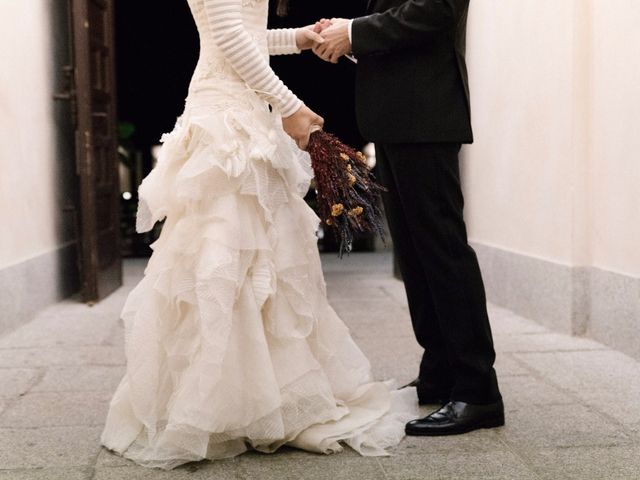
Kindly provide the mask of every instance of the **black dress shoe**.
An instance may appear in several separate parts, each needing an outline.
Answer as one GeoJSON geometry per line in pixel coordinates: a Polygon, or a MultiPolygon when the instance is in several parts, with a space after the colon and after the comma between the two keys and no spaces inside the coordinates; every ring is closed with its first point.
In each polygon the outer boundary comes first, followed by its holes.
{"type": "Polygon", "coordinates": [[[433,391],[422,389],[420,387],[420,378],[415,378],[417,379],[399,388],[402,389],[413,387],[417,388],[417,393],[419,401],[419,405],[443,405],[449,401],[448,395],[440,393],[433,391]]]}
{"type": "Polygon", "coordinates": [[[463,434],[477,429],[498,427],[505,425],[503,401],[487,405],[474,405],[457,401],[451,401],[435,412],[425,418],[411,421],[406,426],[405,430],[407,435],[414,436],[435,436],[463,434]]]}

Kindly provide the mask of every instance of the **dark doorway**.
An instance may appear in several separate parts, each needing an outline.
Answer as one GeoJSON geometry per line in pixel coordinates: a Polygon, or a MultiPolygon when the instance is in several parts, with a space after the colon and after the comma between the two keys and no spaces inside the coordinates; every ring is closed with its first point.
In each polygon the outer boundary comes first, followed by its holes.
{"type": "Polygon", "coordinates": [[[82,0],[70,0],[72,19],[70,27],[72,49],[71,64],[65,68],[69,80],[68,91],[57,94],[56,98],[69,100],[75,127],[76,162],[79,181],[80,245],[78,257],[83,299],[88,302],[99,301],[117,289],[122,283],[122,262],[120,250],[119,195],[119,179],[116,158],[116,94],[114,68],[114,14],[112,1],[82,0]]]}

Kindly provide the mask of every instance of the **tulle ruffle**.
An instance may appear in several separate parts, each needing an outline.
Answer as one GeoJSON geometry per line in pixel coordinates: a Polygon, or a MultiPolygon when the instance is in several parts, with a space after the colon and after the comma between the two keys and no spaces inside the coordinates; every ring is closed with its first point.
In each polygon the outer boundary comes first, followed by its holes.
{"type": "Polygon", "coordinates": [[[130,294],[122,312],[126,335],[127,371],[112,400],[101,442],[107,447],[143,465],[168,469],[189,461],[224,458],[240,454],[250,448],[270,453],[286,443],[315,452],[328,453],[340,450],[342,441],[363,454],[380,455],[402,438],[405,422],[416,414],[415,392],[390,393],[390,386],[371,380],[369,363],[350,337],[349,331],[328,304],[315,235],[319,220],[302,198],[312,177],[307,158],[295,155],[296,148],[281,129],[277,117],[256,100],[255,105],[220,110],[202,105],[187,110],[172,133],[166,135],[158,164],[141,185],[138,230],[148,230],[160,219],[167,218],[142,280],[130,294]]]}

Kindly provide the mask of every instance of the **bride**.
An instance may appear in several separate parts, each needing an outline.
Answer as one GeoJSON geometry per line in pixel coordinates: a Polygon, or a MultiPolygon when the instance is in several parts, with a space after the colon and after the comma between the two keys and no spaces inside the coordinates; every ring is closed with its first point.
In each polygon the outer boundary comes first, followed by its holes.
{"type": "Polygon", "coordinates": [[[312,125],[322,125],[323,119],[306,107],[278,78],[269,66],[268,55],[299,53],[323,40],[311,28],[267,30],[268,0],[188,0],[202,40],[200,58],[191,83],[184,113],[171,133],[165,136],[158,164],[140,186],[137,230],[148,231],[155,222],[166,219],[141,283],[129,295],[122,312],[126,335],[127,370],[113,397],[101,440],[104,446],[144,466],[170,469],[187,462],[236,456],[250,448],[267,453],[287,445],[318,453],[340,452],[344,443],[364,455],[383,455],[403,438],[405,421],[416,417],[416,393],[410,390],[391,391],[390,384],[372,381],[369,364],[328,302],[315,235],[319,219],[303,200],[312,176],[307,155],[295,145],[305,149],[312,125]]]}

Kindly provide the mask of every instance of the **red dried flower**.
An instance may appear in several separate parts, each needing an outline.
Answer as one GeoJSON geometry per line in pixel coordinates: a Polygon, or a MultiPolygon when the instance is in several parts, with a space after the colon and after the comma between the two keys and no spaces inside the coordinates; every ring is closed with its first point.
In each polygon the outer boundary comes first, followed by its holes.
{"type": "Polygon", "coordinates": [[[377,183],[366,162],[366,157],[360,152],[345,144],[329,133],[320,130],[312,133],[308,149],[310,154],[315,177],[319,214],[321,218],[325,218],[325,224],[331,226],[340,243],[340,256],[351,251],[354,233],[378,233],[384,241],[384,232],[380,207],[380,195],[386,189],[377,183]],[[345,210],[348,214],[342,215],[345,210]]]}

